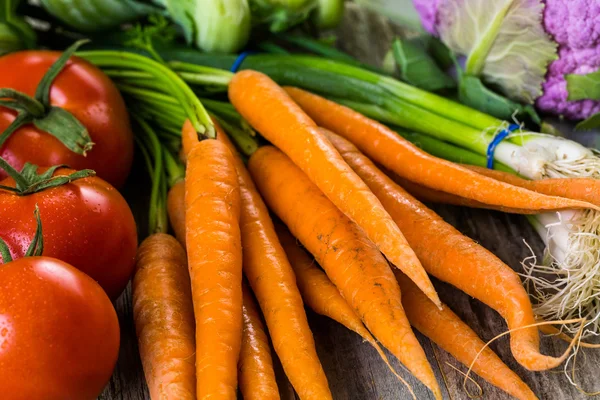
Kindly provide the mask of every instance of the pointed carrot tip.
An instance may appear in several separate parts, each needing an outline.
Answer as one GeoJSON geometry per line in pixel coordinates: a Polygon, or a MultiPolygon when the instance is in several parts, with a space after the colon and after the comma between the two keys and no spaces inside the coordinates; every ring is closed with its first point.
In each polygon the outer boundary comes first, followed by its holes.
{"type": "Polygon", "coordinates": [[[439,298],[437,292],[430,281],[429,280],[428,284],[421,284],[417,285],[420,290],[436,305],[438,309],[442,310],[443,308],[443,304],[439,298]]]}

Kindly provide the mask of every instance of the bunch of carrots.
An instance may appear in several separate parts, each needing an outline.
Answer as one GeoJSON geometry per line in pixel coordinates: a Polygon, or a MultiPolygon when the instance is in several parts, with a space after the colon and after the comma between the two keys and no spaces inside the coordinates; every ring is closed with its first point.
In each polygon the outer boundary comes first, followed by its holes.
{"type": "Polygon", "coordinates": [[[380,346],[385,347],[440,400],[443,396],[431,367],[412,329],[418,330],[480,376],[518,399],[537,399],[535,393],[455,314],[440,301],[429,276],[447,282],[496,310],[508,323],[511,351],[517,361],[528,370],[541,371],[556,367],[568,356],[571,346],[560,358],[540,354],[538,323],[518,274],[491,253],[455,229],[404,189],[430,199],[450,198],[457,203],[521,213],[534,213],[571,209],[600,209],[600,202],[553,185],[524,185],[497,172],[489,173],[446,161],[425,153],[383,125],[341,105],[297,88],[281,87],[263,73],[247,70],[236,73],[228,87],[229,101],[254,130],[269,142],[250,153],[246,164],[220,125],[213,119],[213,128],[200,132],[187,120],[181,129],[181,157],[186,166],[185,178],[171,187],[166,207],[176,238],[162,233],[152,235],[140,245],[133,287],[135,323],[144,370],[152,399],[236,399],[238,387],[245,399],[279,399],[268,338],[298,396],[304,400],[333,398],[319,360],[304,307],[336,320],[372,344],[399,380],[402,374],[392,368],[380,346]]]}

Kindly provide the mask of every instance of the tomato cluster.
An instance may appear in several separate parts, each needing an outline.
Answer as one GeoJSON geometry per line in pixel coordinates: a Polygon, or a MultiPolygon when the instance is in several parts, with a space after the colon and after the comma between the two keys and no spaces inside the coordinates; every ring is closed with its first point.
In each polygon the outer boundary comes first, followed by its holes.
{"type": "Polygon", "coordinates": [[[11,130],[11,124],[20,116],[21,108],[0,106],[0,134],[10,132],[0,145],[0,289],[0,395],[3,400],[33,400],[96,399],[110,377],[118,356],[120,335],[118,318],[111,302],[121,294],[133,273],[137,243],[136,225],[129,206],[116,188],[123,185],[130,170],[133,152],[133,138],[125,105],[116,87],[99,69],[76,57],[69,58],[51,84],[45,105],[37,87],[61,54],[47,51],[26,51],[0,57],[0,88],[9,88],[18,100],[24,95],[31,97],[32,109],[41,124],[32,119],[11,130]],[[68,147],[69,141],[60,132],[61,127],[46,116],[58,109],[58,115],[82,129],[89,142],[85,152],[78,154],[68,147]],[[56,166],[60,164],[69,166],[80,171],[56,166]],[[55,127],[60,134],[50,134],[55,127]]]}

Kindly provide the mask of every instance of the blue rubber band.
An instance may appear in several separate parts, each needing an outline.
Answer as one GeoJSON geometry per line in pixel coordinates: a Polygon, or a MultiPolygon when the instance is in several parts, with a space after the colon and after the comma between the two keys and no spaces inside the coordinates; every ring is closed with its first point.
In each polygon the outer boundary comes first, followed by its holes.
{"type": "Polygon", "coordinates": [[[509,124],[508,128],[504,129],[497,134],[489,144],[486,154],[487,156],[487,169],[493,169],[494,161],[494,153],[496,148],[509,134],[518,129],[520,129],[520,126],[516,124],[509,124]]]}
{"type": "Polygon", "coordinates": [[[231,67],[230,72],[235,73],[236,73],[247,56],[248,56],[254,53],[251,51],[243,51],[245,52],[240,53],[234,62],[231,67]]]}

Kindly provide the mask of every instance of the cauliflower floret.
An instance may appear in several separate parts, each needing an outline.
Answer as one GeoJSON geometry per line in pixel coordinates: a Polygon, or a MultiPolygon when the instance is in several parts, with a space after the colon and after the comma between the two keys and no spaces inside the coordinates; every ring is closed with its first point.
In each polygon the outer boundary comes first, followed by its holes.
{"type": "Polygon", "coordinates": [[[546,6],[544,12],[544,25],[547,32],[552,35],[555,40],[559,45],[568,47],[572,49],[581,49],[595,47],[600,43],[600,0],[545,0],[546,6]]]}
{"type": "Polygon", "coordinates": [[[600,46],[592,48],[574,49],[563,47],[559,48],[559,59],[550,64],[547,75],[546,80],[543,84],[543,94],[536,101],[536,106],[543,111],[549,112],[564,116],[571,119],[581,119],[586,118],[595,113],[600,112],[600,102],[591,100],[571,101],[567,101],[568,94],[566,81],[564,75],[569,74],[585,74],[596,71],[600,65],[600,46]]]}

